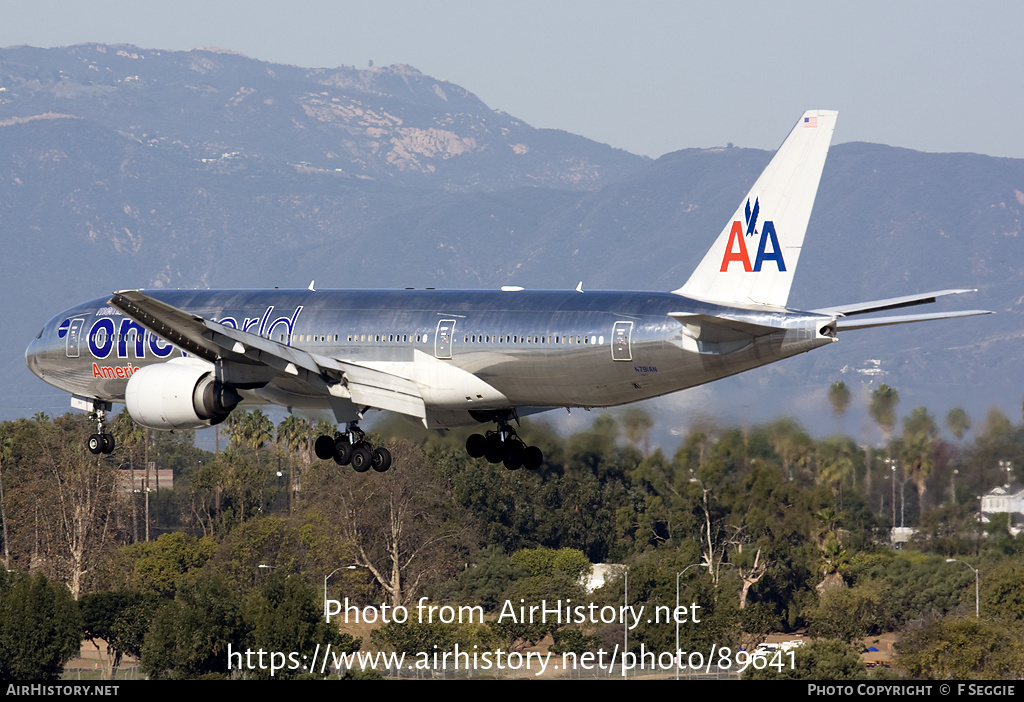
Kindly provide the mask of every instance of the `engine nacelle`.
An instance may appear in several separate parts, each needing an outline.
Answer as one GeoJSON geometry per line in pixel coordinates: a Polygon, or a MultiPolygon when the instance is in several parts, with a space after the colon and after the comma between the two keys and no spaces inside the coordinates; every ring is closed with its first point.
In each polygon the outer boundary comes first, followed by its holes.
{"type": "Polygon", "coordinates": [[[128,411],[136,422],[147,427],[160,430],[184,430],[201,428],[217,424],[224,420],[243,398],[233,389],[216,380],[210,366],[177,359],[168,362],[141,368],[130,377],[126,387],[125,400],[128,411]]]}

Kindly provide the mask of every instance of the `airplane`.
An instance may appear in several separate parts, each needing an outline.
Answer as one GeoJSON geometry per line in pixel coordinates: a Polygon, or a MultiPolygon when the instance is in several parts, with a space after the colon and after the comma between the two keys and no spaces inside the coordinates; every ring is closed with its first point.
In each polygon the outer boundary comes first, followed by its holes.
{"type": "Polygon", "coordinates": [[[276,404],[294,411],[328,410],[345,429],[316,439],[315,455],[361,471],[388,471],[392,459],[386,448],[370,444],[358,423],[370,409],[397,412],[434,429],[493,423],[496,428],[467,438],[468,455],[513,469],[541,467],[541,449],[524,444],[512,427],[522,416],[557,408],[611,407],[669,394],[772,363],[837,341],[841,331],[991,313],[984,310],[886,316],[875,313],[933,302],[939,297],[973,291],[958,289],[800,311],[786,305],[838,112],[812,109],[802,116],[685,284],[670,292],[568,290],[320,290],[311,285],[305,290],[123,290],[69,309],[50,319],[26,349],[26,365],[41,379],[72,394],[71,406],[91,413],[98,425],[87,446],[95,454],[112,452],[115,444],[104,423],[113,403],[124,403],[136,423],[158,430],[194,429],[218,424],[241,404],[276,404]]]}

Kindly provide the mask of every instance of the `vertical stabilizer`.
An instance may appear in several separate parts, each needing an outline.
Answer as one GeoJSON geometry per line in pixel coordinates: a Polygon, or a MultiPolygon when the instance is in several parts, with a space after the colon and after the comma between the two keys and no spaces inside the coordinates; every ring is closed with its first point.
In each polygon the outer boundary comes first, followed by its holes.
{"type": "Polygon", "coordinates": [[[812,109],[804,114],[752,188],[716,241],[684,286],[672,292],[690,297],[726,304],[758,304],[785,308],[838,112],[812,109]]]}

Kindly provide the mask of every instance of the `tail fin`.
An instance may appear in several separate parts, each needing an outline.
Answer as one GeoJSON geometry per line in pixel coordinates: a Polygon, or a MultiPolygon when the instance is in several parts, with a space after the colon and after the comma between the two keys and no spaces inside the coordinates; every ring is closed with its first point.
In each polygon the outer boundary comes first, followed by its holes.
{"type": "Polygon", "coordinates": [[[805,113],[756,182],[714,244],[684,286],[672,292],[690,297],[726,304],[754,304],[785,307],[838,113],[834,111],[812,110],[805,113]]]}

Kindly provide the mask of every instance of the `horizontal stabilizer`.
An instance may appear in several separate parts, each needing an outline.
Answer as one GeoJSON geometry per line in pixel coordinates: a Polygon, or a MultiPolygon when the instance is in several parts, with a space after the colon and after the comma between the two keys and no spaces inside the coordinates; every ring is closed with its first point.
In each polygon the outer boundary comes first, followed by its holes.
{"type": "Polygon", "coordinates": [[[976,292],[976,289],[951,289],[945,290],[859,303],[829,307],[813,310],[814,313],[829,315],[850,316],[902,308],[935,302],[937,298],[950,295],[972,292],[976,292]]]}
{"type": "Polygon", "coordinates": [[[836,325],[838,331],[853,330],[925,321],[992,314],[992,311],[980,310],[963,311],[932,313],[858,319],[851,319],[847,317],[841,317],[837,320],[836,325]]]}

